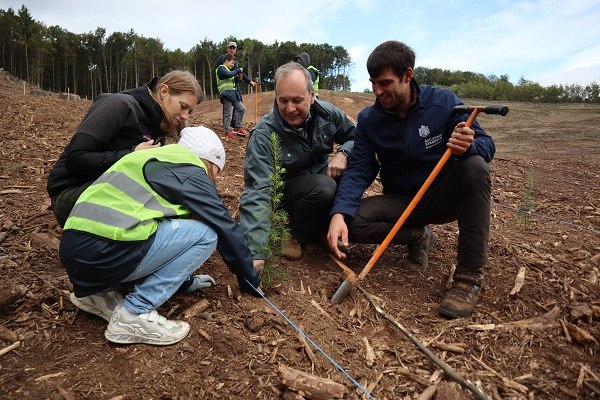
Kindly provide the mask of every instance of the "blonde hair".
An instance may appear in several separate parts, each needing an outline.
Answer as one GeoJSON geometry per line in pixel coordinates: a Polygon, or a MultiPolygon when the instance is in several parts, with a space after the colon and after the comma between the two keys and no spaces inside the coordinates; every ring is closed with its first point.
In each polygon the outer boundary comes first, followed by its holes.
{"type": "Polygon", "coordinates": [[[186,93],[191,93],[196,96],[198,105],[202,100],[203,95],[201,87],[197,79],[189,71],[174,70],[162,76],[158,81],[153,94],[157,94],[160,87],[164,84],[168,86],[169,94],[174,95],[180,95],[186,93]]]}
{"type": "Polygon", "coordinates": [[[215,186],[216,188],[217,181],[216,183],[217,172],[216,174],[211,166],[216,166],[218,170],[220,168],[215,164],[203,158],[201,158],[201,160],[204,164],[206,168],[206,172],[209,178],[215,186]]]}
{"type": "MultiPolygon", "coordinates": [[[[197,98],[197,105],[203,100],[203,92],[197,79],[190,72],[181,70],[173,70],[162,76],[158,81],[152,92],[154,98],[163,110],[163,114],[167,115],[158,95],[159,90],[164,85],[168,86],[169,95],[179,95],[189,93],[193,95],[197,98]]],[[[177,137],[178,133],[174,131],[174,127],[170,125],[169,121],[164,117],[160,125],[161,129],[169,136],[177,137]]]]}

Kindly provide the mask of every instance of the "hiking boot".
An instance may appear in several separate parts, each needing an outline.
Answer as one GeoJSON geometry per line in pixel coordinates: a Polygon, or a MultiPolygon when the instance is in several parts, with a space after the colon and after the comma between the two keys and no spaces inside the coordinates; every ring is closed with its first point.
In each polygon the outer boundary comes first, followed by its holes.
{"type": "Polygon", "coordinates": [[[425,270],[428,266],[428,257],[436,242],[436,237],[432,230],[429,227],[425,226],[422,237],[408,244],[408,255],[406,261],[409,268],[420,270],[425,270]]]}
{"type": "Polygon", "coordinates": [[[290,238],[290,239],[282,243],[282,255],[286,258],[291,260],[295,260],[300,259],[302,255],[302,250],[301,245],[295,238],[290,238]]]}
{"type": "Polygon", "coordinates": [[[245,137],[249,134],[248,133],[243,127],[238,127],[240,128],[234,128],[234,132],[239,136],[241,137],[245,137]]]}
{"type": "Polygon", "coordinates": [[[122,305],[115,309],[105,332],[105,338],[112,343],[125,344],[142,343],[154,345],[170,345],[179,342],[187,336],[190,330],[190,325],[184,321],[168,320],[162,316],[155,310],[148,313],[140,314],[129,320],[122,311],[122,305]]]}
{"type": "Polygon", "coordinates": [[[481,267],[469,268],[466,272],[464,267],[457,267],[457,271],[454,275],[451,288],[447,291],[438,309],[439,313],[444,316],[451,318],[461,318],[470,315],[473,311],[478,300],[483,283],[483,275],[481,267]],[[463,270],[459,272],[459,268],[463,270]]]}
{"type": "Polygon", "coordinates": [[[107,291],[88,296],[77,298],[74,293],[70,293],[69,297],[72,304],[76,306],[77,308],[89,313],[96,315],[104,319],[105,321],[110,322],[112,314],[117,305],[123,300],[123,296],[118,291],[107,291]]]}
{"type": "Polygon", "coordinates": [[[232,130],[233,131],[226,132],[224,135],[225,138],[229,138],[230,139],[235,138],[236,134],[236,132],[232,130]]]}

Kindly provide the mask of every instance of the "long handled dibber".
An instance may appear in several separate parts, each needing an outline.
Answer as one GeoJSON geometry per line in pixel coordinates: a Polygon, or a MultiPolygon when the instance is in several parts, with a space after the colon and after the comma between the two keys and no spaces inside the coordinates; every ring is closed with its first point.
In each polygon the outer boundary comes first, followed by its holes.
{"type": "MultiPolygon", "coordinates": [[[[430,174],[412,200],[394,225],[381,244],[377,247],[369,261],[357,277],[348,275],[331,299],[331,304],[339,304],[359,281],[363,280],[368,273],[381,256],[389,244],[393,239],[437,176],[452,154],[451,150],[447,149],[430,174]]],[[[466,124],[469,128],[477,116],[480,112],[505,116],[509,110],[507,106],[500,105],[476,106],[459,105],[453,108],[453,112],[471,112],[466,124]]]]}

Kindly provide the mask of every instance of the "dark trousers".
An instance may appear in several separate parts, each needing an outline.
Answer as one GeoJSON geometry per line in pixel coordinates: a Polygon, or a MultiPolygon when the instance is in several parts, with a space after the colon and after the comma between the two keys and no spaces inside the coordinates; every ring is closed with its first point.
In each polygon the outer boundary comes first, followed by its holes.
{"type": "Polygon", "coordinates": [[[283,205],[289,216],[289,228],[294,238],[304,245],[308,242],[316,228],[322,228],[324,233],[327,228],[329,218],[329,214],[337,186],[336,180],[324,174],[308,174],[286,179],[284,194],[283,205]]]}
{"type": "MultiPolygon", "coordinates": [[[[478,155],[458,160],[451,160],[447,166],[451,170],[442,177],[438,177],[417,205],[392,242],[396,244],[407,244],[421,236],[425,225],[432,224],[442,224],[457,220],[459,229],[457,259],[458,265],[468,267],[486,265],[488,260],[488,244],[490,217],[491,191],[491,182],[488,164],[478,155]]],[[[350,241],[360,243],[381,243],[413,198],[399,195],[384,194],[362,199],[356,216],[349,226],[350,241]]]]}
{"type": "Polygon", "coordinates": [[[80,186],[69,188],[64,190],[57,195],[51,198],[51,208],[54,215],[61,228],[65,225],[67,219],[72,209],[79,197],[94,181],[92,180],[80,186]]]}

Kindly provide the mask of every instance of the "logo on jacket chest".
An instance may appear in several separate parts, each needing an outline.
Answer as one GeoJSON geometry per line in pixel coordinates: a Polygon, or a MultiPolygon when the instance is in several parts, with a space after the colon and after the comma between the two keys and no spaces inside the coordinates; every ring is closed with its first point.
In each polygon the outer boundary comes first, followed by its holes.
{"type": "Polygon", "coordinates": [[[425,138],[430,135],[430,131],[428,126],[422,125],[421,126],[418,131],[420,137],[425,138]]]}
{"type": "Polygon", "coordinates": [[[422,125],[421,126],[418,130],[419,136],[424,139],[425,149],[429,149],[441,143],[442,141],[442,136],[441,134],[430,137],[431,132],[428,126],[422,125]]]}

